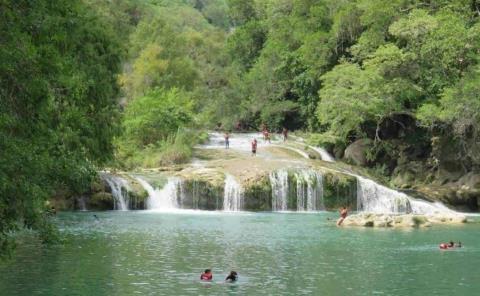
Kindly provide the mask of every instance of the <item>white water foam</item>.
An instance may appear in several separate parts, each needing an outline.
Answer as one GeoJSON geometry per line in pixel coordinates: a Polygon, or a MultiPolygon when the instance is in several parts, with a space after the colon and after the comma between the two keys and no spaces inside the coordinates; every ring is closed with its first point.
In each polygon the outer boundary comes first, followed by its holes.
{"type": "Polygon", "coordinates": [[[316,211],[324,209],[323,200],[323,179],[322,175],[318,172],[313,170],[302,170],[295,173],[296,178],[297,200],[297,211],[316,211]]]}
{"type": "Polygon", "coordinates": [[[272,211],[287,211],[288,186],[288,172],[285,170],[279,170],[270,173],[269,177],[272,191],[272,211]]]}
{"type": "MultiPolygon", "coordinates": [[[[230,149],[245,151],[251,151],[251,143],[254,138],[256,138],[259,146],[264,145],[263,136],[261,133],[231,133],[229,139],[229,143],[230,149]]],[[[224,133],[212,132],[209,135],[209,139],[208,143],[199,146],[200,148],[207,149],[220,149],[225,147],[224,133]]]]}
{"type": "Polygon", "coordinates": [[[175,210],[179,208],[179,200],[181,200],[181,195],[183,191],[182,182],[181,178],[172,177],[168,178],[167,183],[161,188],[155,188],[152,186],[145,180],[140,177],[135,177],[142,186],[148,193],[147,205],[147,209],[152,210],[160,210],[164,211],[175,210]]]}
{"type": "Polygon", "coordinates": [[[432,215],[433,214],[456,214],[457,212],[449,209],[441,203],[433,203],[426,201],[415,199],[403,193],[386,187],[377,183],[372,180],[356,175],[357,179],[357,210],[359,211],[377,213],[406,214],[408,213],[432,215]]]}
{"type": "Polygon", "coordinates": [[[114,209],[116,210],[127,211],[128,209],[129,199],[128,192],[130,188],[127,181],[120,177],[111,175],[109,174],[103,173],[100,175],[103,180],[105,180],[111,189],[111,192],[114,199],[114,209]]]}

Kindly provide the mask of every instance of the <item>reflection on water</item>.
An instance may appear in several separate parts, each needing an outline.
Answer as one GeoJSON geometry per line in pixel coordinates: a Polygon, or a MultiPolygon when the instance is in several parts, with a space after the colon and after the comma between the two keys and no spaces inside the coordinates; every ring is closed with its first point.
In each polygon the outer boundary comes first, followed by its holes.
{"type": "Polygon", "coordinates": [[[213,212],[158,213],[142,211],[97,213],[98,221],[89,213],[61,213],[58,222],[66,238],[65,245],[47,248],[24,238],[13,260],[0,264],[0,295],[221,295],[230,294],[253,295],[365,295],[379,294],[392,295],[476,295],[480,292],[480,276],[477,265],[480,261],[479,223],[460,227],[438,227],[405,231],[389,229],[338,228],[333,225],[337,214],[327,213],[305,214],[271,213],[241,213],[237,214],[213,212]],[[461,240],[466,248],[442,253],[437,247],[439,241],[461,240]],[[200,273],[207,268],[213,269],[214,280],[210,283],[199,282],[200,273]],[[225,283],[224,279],[231,269],[239,272],[239,282],[232,284],[225,283]]]}

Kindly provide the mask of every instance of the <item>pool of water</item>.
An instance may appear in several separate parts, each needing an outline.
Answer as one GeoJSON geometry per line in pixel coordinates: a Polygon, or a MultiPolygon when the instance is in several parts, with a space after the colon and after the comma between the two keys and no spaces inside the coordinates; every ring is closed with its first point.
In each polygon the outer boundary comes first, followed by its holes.
{"type": "Polygon", "coordinates": [[[140,211],[137,212],[61,213],[56,218],[65,239],[64,244],[54,247],[44,247],[28,237],[22,238],[12,259],[0,264],[0,295],[230,295],[464,295],[480,295],[480,226],[478,222],[460,226],[439,226],[423,229],[389,229],[337,228],[334,224],[337,215],[333,213],[242,213],[196,212],[164,213],[140,211]],[[440,251],[437,243],[448,240],[462,241],[464,248],[448,251],[440,251]],[[213,283],[202,283],[198,279],[202,270],[208,268],[213,269],[214,279],[213,283]],[[240,279],[236,284],[224,284],[224,279],[230,270],[238,271],[240,279]]]}

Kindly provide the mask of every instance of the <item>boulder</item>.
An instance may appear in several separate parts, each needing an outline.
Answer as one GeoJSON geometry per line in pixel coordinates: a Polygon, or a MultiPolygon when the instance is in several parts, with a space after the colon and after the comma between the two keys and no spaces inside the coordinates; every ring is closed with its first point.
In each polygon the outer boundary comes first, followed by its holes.
{"type": "Polygon", "coordinates": [[[351,144],[346,148],[344,153],[344,157],[346,161],[356,165],[363,166],[367,165],[368,161],[366,155],[367,155],[367,151],[371,148],[373,144],[372,140],[368,139],[359,139],[351,144]]]}
{"type": "Polygon", "coordinates": [[[459,186],[464,187],[464,189],[469,190],[476,189],[480,190],[480,174],[472,172],[470,172],[460,178],[456,183],[459,186]]]}

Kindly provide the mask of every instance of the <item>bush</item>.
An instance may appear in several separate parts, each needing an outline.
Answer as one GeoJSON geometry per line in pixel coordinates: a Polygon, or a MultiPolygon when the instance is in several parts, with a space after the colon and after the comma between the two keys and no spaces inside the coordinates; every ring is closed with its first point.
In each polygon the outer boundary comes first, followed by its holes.
{"type": "Polygon", "coordinates": [[[198,132],[191,130],[183,129],[179,129],[176,133],[154,144],[147,145],[144,149],[139,149],[126,143],[120,143],[118,148],[117,161],[116,165],[126,169],[132,169],[140,167],[149,168],[185,163],[191,159],[193,152],[193,147],[198,144],[205,141],[208,136],[205,132],[198,132]],[[127,144],[124,146],[121,144],[127,144]]]}

